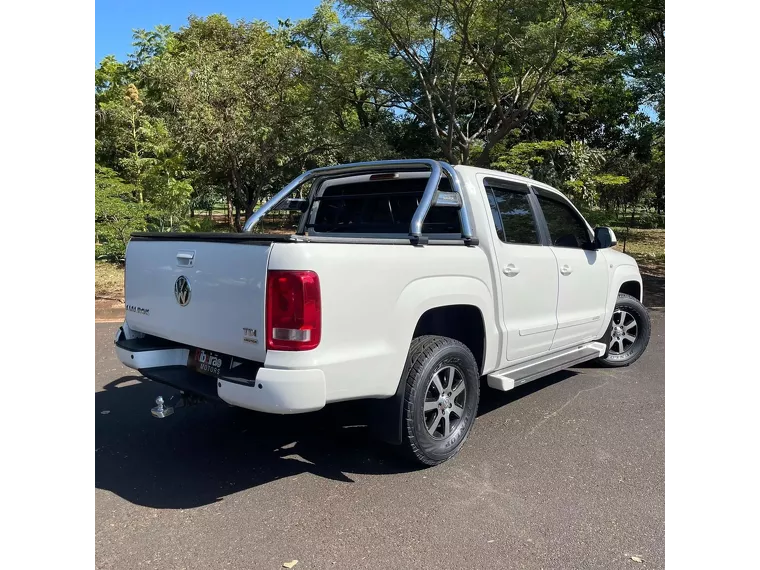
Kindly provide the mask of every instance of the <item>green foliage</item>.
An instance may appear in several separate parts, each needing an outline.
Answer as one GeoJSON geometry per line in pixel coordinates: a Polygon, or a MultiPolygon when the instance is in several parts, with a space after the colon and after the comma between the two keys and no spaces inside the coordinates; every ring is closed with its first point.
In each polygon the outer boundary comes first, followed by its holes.
{"type": "Polygon", "coordinates": [[[138,29],[134,33],[133,40],[133,44],[134,51],[129,55],[128,64],[132,70],[139,71],[152,59],[161,55],[174,46],[174,38],[170,26],[164,25],[158,25],[155,29],[151,30],[138,29]]]}
{"type": "Polygon", "coordinates": [[[309,93],[301,78],[304,54],[301,50],[290,47],[287,33],[270,29],[266,23],[258,22],[232,24],[222,15],[214,15],[205,19],[191,18],[187,27],[174,36],[175,48],[152,60],[147,73],[160,95],[159,105],[173,110],[167,114],[168,124],[183,153],[194,163],[203,165],[207,179],[226,182],[229,201],[249,211],[264,191],[298,170],[322,147],[322,130],[309,109],[309,93]]]}
{"type": "Polygon", "coordinates": [[[161,231],[218,229],[211,220],[194,218],[222,202],[227,207],[229,228],[239,230],[245,217],[295,175],[308,168],[344,162],[411,157],[428,157],[501,169],[549,183],[562,190],[590,212],[608,212],[632,225],[660,226],[664,204],[664,1],[643,4],[632,0],[477,0],[323,0],[310,18],[300,21],[281,20],[276,28],[262,21],[230,21],[221,14],[191,18],[176,32],[166,26],[134,31],[133,51],[123,63],[108,55],[95,72],[96,243],[97,254],[118,258],[133,228],[161,231]]]}
{"type": "Polygon", "coordinates": [[[110,55],[104,58],[95,73],[95,80],[96,102],[100,103],[118,97],[119,92],[119,88],[124,86],[131,81],[131,75],[129,67],[125,64],[117,61],[114,56],[110,55]]]}
{"type": "Polygon", "coordinates": [[[607,11],[613,28],[616,47],[622,53],[629,77],[643,96],[643,102],[653,108],[663,120],[665,111],[665,0],[651,0],[647,2],[641,2],[637,0],[607,0],[607,11]]]}
{"type": "Polygon", "coordinates": [[[561,189],[581,205],[592,206],[597,204],[605,188],[620,186],[629,182],[628,177],[604,171],[607,163],[605,152],[577,141],[567,142],[560,140],[521,142],[507,149],[500,145],[495,148],[499,155],[491,166],[541,181],[561,189]]]}
{"type": "Polygon", "coordinates": [[[131,233],[145,230],[147,226],[147,219],[150,214],[149,208],[144,204],[140,204],[134,196],[136,187],[125,182],[111,169],[96,165],[95,172],[95,248],[96,258],[106,259],[115,261],[123,260],[125,252],[131,233]]]}
{"type": "Polygon", "coordinates": [[[188,214],[192,189],[184,159],[169,131],[163,118],[150,116],[146,111],[146,106],[139,90],[133,82],[123,87],[117,83],[107,82],[102,84],[107,91],[114,84],[113,91],[122,92],[121,98],[110,96],[104,98],[97,104],[102,128],[96,131],[96,159],[113,166],[112,173],[120,176],[131,185],[133,196],[139,204],[149,203],[153,222],[159,230],[172,229],[188,214]],[[97,144],[104,140],[106,144],[97,144]]]}
{"type": "Polygon", "coordinates": [[[498,155],[492,164],[492,167],[523,176],[547,181],[554,177],[550,172],[553,168],[558,152],[566,149],[568,145],[563,140],[550,140],[552,141],[520,142],[506,149],[504,144],[496,145],[494,153],[498,155]]]}
{"type": "Polygon", "coordinates": [[[585,144],[578,141],[573,141],[559,152],[563,155],[565,167],[562,175],[564,182],[561,186],[569,195],[581,204],[594,205],[598,203],[601,188],[605,186],[618,186],[628,182],[627,177],[603,172],[606,160],[605,154],[602,150],[592,148],[585,144]]]}
{"type": "Polygon", "coordinates": [[[607,41],[610,25],[603,11],[593,3],[562,0],[511,0],[474,2],[470,0],[343,0],[358,27],[368,29],[376,49],[405,64],[406,78],[398,71],[389,87],[409,113],[428,126],[447,160],[468,163],[473,157],[475,165],[488,166],[493,149],[512,131],[525,125],[533,112],[546,107],[548,94],[552,88],[578,94],[592,85],[592,77],[615,56],[607,41]]]}
{"type": "Polygon", "coordinates": [[[611,210],[581,208],[581,212],[586,220],[591,226],[593,228],[603,226],[611,227],[619,225],[620,222],[615,211],[611,210]]]}
{"type": "Polygon", "coordinates": [[[188,219],[183,222],[182,227],[181,226],[182,231],[197,232],[209,232],[220,231],[219,227],[215,224],[211,218],[205,217],[200,218],[188,219]]]}
{"type": "Polygon", "coordinates": [[[645,212],[636,218],[636,222],[635,227],[647,229],[664,229],[665,225],[665,220],[663,215],[650,212],[645,212]]]}

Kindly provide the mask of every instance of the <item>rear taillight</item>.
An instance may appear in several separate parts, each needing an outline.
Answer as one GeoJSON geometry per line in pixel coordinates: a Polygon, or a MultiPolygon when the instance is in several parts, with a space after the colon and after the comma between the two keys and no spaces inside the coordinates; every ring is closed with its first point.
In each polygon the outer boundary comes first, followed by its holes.
{"type": "Polygon", "coordinates": [[[272,270],[267,274],[266,317],[267,348],[273,350],[296,351],[313,349],[319,345],[321,334],[321,295],[318,275],[311,271],[294,271],[272,270]]]}

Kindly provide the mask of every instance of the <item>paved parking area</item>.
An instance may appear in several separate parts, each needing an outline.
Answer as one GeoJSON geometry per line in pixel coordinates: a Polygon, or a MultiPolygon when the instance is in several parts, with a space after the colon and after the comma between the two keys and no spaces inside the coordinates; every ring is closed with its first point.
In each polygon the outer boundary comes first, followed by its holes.
{"type": "Polygon", "coordinates": [[[653,333],[647,353],[629,369],[604,369],[586,365],[550,376],[507,393],[483,389],[478,420],[462,452],[452,461],[432,469],[417,469],[396,458],[389,447],[372,441],[362,423],[361,405],[343,405],[302,416],[270,416],[208,404],[185,409],[164,420],[153,419],[148,411],[157,395],[170,396],[172,391],[139,378],[115,358],[111,341],[118,324],[96,324],[96,564],[98,568],[276,569],[297,558],[296,570],[335,568],[527,568],[664,568],[664,309],[652,311],[653,333]]]}

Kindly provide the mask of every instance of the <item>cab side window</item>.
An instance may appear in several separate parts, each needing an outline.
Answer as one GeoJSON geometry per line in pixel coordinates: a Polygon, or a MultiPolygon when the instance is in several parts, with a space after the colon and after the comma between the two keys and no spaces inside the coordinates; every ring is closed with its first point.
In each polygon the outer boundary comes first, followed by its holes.
{"type": "Polygon", "coordinates": [[[591,236],[585,223],[571,207],[561,202],[539,195],[538,200],[548,227],[552,246],[560,247],[581,248],[592,241],[591,236]]]}
{"type": "Polygon", "coordinates": [[[493,184],[486,180],[485,187],[490,207],[499,239],[505,243],[535,245],[540,243],[535,220],[528,197],[528,190],[526,186],[523,191],[508,188],[493,184]]]}

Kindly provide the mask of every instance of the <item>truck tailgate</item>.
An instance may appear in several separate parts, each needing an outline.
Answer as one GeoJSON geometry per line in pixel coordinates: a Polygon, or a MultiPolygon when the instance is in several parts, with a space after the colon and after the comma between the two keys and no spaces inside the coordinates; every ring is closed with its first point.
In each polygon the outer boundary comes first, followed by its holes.
{"type": "Polygon", "coordinates": [[[255,242],[239,243],[202,240],[188,240],[132,239],[127,247],[125,287],[126,321],[131,329],[188,345],[260,362],[265,359],[264,317],[267,266],[272,242],[255,242]]]}

